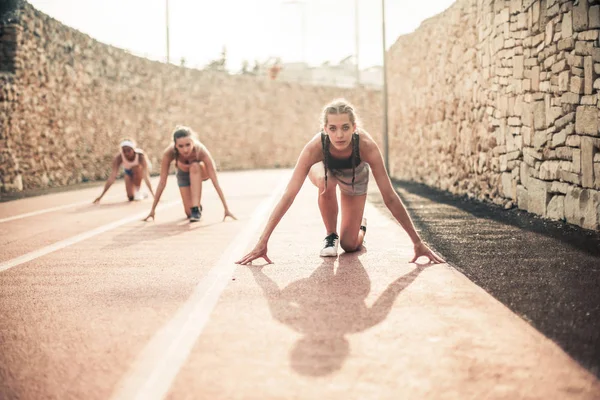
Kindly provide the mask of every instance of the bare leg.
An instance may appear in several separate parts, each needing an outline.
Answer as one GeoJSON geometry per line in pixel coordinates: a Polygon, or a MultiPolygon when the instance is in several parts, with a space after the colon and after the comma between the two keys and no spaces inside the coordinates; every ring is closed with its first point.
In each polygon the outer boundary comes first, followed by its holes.
{"type": "Polygon", "coordinates": [[[209,178],[205,163],[203,162],[199,162],[200,167],[201,177],[202,181],[205,181],[209,179],[209,178]]]}
{"type": "Polygon", "coordinates": [[[143,171],[142,167],[139,165],[133,168],[132,167],[133,176],[132,180],[134,187],[134,193],[140,190],[143,176],[142,175],[143,171]]]}
{"type": "Polygon", "coordinates": [[[200,163],[191,163],[189,171],[190,175],[190,179],[191,187],[190,185],[191,193],[191,206],[194,207],[194,206],[198,207],[200,206],[202,191],[202,168],[200,163]]]}
{"type": "Polygon", "coordinates": [[[360,229],[366,201],[366,195],[353,196],[342,193],[341,197],[342,219],[340,231],[340,246],[347,252],[352,252],[360,249],[364,239],[365,232],[360,229]]]}
{"type": "Polygon", "coordinates": [[[189,218],[191,215],[192,199],[191,190],[189,186],[185,187],[180,187],[180,192],[183,204],[185,214],[189,218]]]}
{"type": "Polygon", "coordinates": [[[135,192],[136,191],[134,186],[133,179],[127,174],[125,174],[124,179],[125,180],[126,192],[129,201],[133,201],[135,192]]]}
{"type": "Polygon", "coordinates": [[[325,183],[323,165],[322,163],[317,163],[311,167],[308,175],[310,180],[319,190],[318,203],[322,218],[328,235],[337,232],[338,205],[336,192],[337,184],[337,180],[328,172],[327,188],[325,188],[325,183]]]}

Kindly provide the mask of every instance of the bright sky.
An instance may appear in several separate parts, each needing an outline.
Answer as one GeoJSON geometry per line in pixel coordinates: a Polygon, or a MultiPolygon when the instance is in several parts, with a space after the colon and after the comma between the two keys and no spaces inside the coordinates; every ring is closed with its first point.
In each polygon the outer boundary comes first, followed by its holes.
{"type": "MultiPolygon", "coordinates": [[[[281,57],[284,62],[303,61],[315,66],[326,61],[334,63],[355,53],[355,6],[358,2],[359,16],[359,63],[361,68],[382,64],[381,0],[118,0],[28,0],[34,7],[67,25],[87,34],[98,40],[149,58],[166,60],[166,3],[169,3],[170,62],[178,63],[183,56],[188,66],[202,67],[219,56],[224,45],[227,49],[227,69],[238,72],[243,60],[248,60],[252,66],[254,60],[264,61],[271,57],[281,57]]],[[[386,43],[389,48],[400,35],[414,31],[422,21],[447,9],[455,0],[387,0],[385,4],[386,22],[386,43]]]]}

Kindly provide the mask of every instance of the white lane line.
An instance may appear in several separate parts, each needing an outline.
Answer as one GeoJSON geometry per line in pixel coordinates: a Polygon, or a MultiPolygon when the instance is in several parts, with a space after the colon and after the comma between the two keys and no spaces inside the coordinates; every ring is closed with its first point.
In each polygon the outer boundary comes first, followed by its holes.
{"type": "MultiPolygon", "coordinates": [[[[10,260],[0,263],[0,272],[2,272],[19,265],[53,252],[90,238],[97,235],[134,221],[139,221],[148,215],[148,210],[134,215],[99,227],[94,229],[71,237],[31,252],[10,260]]],[[[182,200],[175,200],[157,207],[156,211],[168,208],[180,203],[182,200]]]]}
{"type": "Polygon", "coordinates": [[[113,393],[112,399],[138,399],[142,400],[163,399],[167,394],[176,376],[188,357],[191,350],[204,328],[214,307],[236,268],[235,261],[243,256],[250,242],[257,239],[257,231],[285,188],[289,179],[288,174],[268,199],[264,200],[257,208],[245,229],[235,237],[220,259],[197,285],[193,293],[172,319],[156,333],[139,355],[128,372],[113,393]]]}
{"type": "MultiPolygon", "coordinates": [[[[78,206],[85,205],[92,205],[93,202],[88,200],[88,201],[77,202],[59,206],[44,209],[27,213],[17,215],[0,219],[0,223],[2,223],[24,218],[35,216],[47,213],[78,206]]],[[[117,198],[117,195],[104,200],[113,200],[117,198]]]]}

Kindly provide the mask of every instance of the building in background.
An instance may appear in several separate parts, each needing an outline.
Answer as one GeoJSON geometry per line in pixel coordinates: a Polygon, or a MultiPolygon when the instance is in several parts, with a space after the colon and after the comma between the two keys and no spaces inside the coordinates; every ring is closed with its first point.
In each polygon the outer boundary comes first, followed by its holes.
{"type": "Polygon", "coordinates": [[[310,66],[306,63],[301,62],[281,63],[278,58],[271,58],[260,64],[260,67],[254,71],[256,75],[266,76],[280,81],[291,82],[321,86],[332,86],[348,88],[355,87],[358,83],[362,86],[374,89],[381,89],[383,85],[383,68],[380,66],[374,66],[359,71],[359,75],[360,82],[357,82],[356,67],[353,56],[349,56],[341,60],[337,63],[326,62],[318,66],[310,66]]]}

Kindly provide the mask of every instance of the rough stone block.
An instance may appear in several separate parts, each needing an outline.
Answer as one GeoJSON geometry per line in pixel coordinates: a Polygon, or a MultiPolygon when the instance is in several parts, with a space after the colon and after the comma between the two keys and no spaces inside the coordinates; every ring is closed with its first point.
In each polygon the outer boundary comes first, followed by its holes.
{"type": "Polygon", "coordinates": [[[595,30],[591,30],[580,32],[577,35],[577,40],[591,41],[595,41],[598,40],[599,34],[598,30],[593,29],[595,30]]]}
{"type": "Polygon", "coordinates": [[[573,35],[573,15],[571,11],[570,11],[564,14],[563,14],[563,15],[561,27],[562,31],[561,31],[563,38],[571,38],[573,35]]]}
{"type": "Polygon", "coordinates": [[[575,48],[575,39],[570,36],[565,38],[563,35],[563,39],[561,39],[558,43],[558,50],[561,51],[569,51],[575,48]]]}
{"type": "Polygon", "coordinates": [[[539,175],[539,179],[550,181],[559,179],[560,161],[551,160],[553,161],[544,161],[540,166],[539,175]]]}
{"type": "Polygon", "coordinates": [[[573,26],[573,30],[577,32],[583,31],[588,29],[589,24],[588,23],[588,0],[578,0],[580,1],[573,6],[573,15],[572,20],[573,26]]]}
{"type": "Polygon", "coordinates": [[[596,107],[584,106],[579,106],[576,111],[575,130],[577,134],[587,135],[598,136],[598,110],[596,107]]]}
{"type": "Polygon", "coordinates": [[[581,136],[577,135],[568,135],[567,138],[566,144],[571,147],[579,147],[581,142],[581,136]]]}
{"type": "Polygon", "coordinates": [[[583,66],[583,57],[569,53],[565,56],[565,58],[567,62],[570,67],[575,67],[582,68],[583,66]]]}
{"type": "Polygon", "coordinates": [[[571,147],[565,146],[561,146],[556,148],[556,152],[555,154],[558,159],[571,161],[573,157],[573,150],[571,147]]]}
{"type": "Polygon", "coordinates": [[[567,191],[564,201],[564,212],[566,221],[570,223],[580,225],[581,222],[580,219],[581,212],[580,207],[580,197],[582,192],[582,188],[574,187],[570,186],[567,191]]]}
{"type": "Polygon", "coordinates": [[[581,180],[579,174],[571,172],[561,170],[560,173],[560,178],[562,181],[569,182],[576,185],[580,185],[581,180]]]}
{"type": "Polygon", "coordinates": [[[575,55],[582,56],[588,56],[593,55],[593,49],[594,47],[592,42],[582,41],[576,41],[575,44],[575,50],[574,48],[575,55]]]}
{"type": "Polygon", "coordinates": [[[517,56],[513,57],[513,66],[514,64],[513,71],[513,77],[518,79],[522,79],[523,77],[524,65],[524,57],[522,56],[517,56]]]}
{"type": "Polygon", "coordinates": [[[511,199],[515,199],[516,193],[516,181],[513,180],[512,177],[511,173],[505,173],[502,173],[501,178],[502,188],[504,197],[507,198],[511,199]]]}
{"type": "Polygon", "coordinates": [[[535,1],[533,4],[531,9],[532,13],[532,24],[535,25],[539,24],[540,14],[540,3],[539,1],[535,1]]]}
{"type": "Polygon", "coordinates": [[[580,196],[580,216],[582,219],[580,226],[593,230],[600,230],[600,192],[592,189],[584,189],[580,196]]]}
{"type": "Polygon", "coordinates": [[[552,197],[547,207],[547,212],[546,217],[555,220],[564,220],[564,200],[565,196],[557,195],[552,197]]]}
{"type": "Polygon", "coordinates": [[[559,132],[554,134],[552,138],[552,147],[554,148],[562,145],[566,143],[566,140],[567,136],[564,130],[562,130],[559,132]]]}
{"type": "Polygon", "coordinates": [[[590,29],[595,28],[600,28],[600,7],[599,5],[595,5],[590,7],[589,12],[589,27],[590,29]]]}
{"type": "Polygon", "coordinates": [[[566,194],[568,189],[571,186],[567,183],[563,182],[553,181],[551,187],[551,193],[559,193],[566,194]]]}
{"type": "Polygon", "coordinates": [[[523,186],[518,184],[517,189],[517,205],[519,209],[523,210],[527,210],[528,208],[528,190],[523,186]]]}
{"type": "Polygon", "coordinates": [[[589,137],[585,136],[581,138],[581,166],[582,182],[582,186],[586,188],[594,188],[594,172],[593,161],[595,152],[594,139],[589,137]]]}
{"type": "Polygon", "coordinates": [[[549,191],[551,187],[551,183],[541,180],[533,178],[528,179],[528,186],[527,190],[528,192],[527,207],[527,211],[541,216],[546,216],[547,206],[550,200],[550,195],[549,191]]]}
{"type": "Polygon", "coordinates": [[[510,21],[509,20],[510,15],[509,12],[509,8],[503,8],[500,12],[496,13],[494,21],[494,24],[497,26],[505,23],[510,21]]]}
{"type": "Polygon", "coordinates": [[[570,92],[565,92],[561,97],[561,102],[567,104],[579,104],[580,102],[580,95],[570,92]]]}
{"type": "Polygon", "coordinates": [[[544,102],[540,101],[535,102],[533,107],[534,121],[534,127],[536,130],[540,129],[544,129],[547,127],[546,120],[546,110],[544,102]]]}
{"type": "Polygon", "coordinates": [[[584,57],[584,74],[583,93],[587,95],[591,95],[593,87],[593,61],[591,56],[587,56],[589,57],[584,57]]]}
{"type": "Polygon", "coordinates": [[[553,124],[562,114],[562,108],[560,107],[547,107],[546,112],[546,125],[549,126],[553,124]]]}
{"type": "Polygon", "coordinates": [[[554,31],[554,25],[552,21],[551,21],[546,25],[545,36],[545,41],[546,45],[550,45],[553,41],[554,31]]]}
{"type": "Polygon", "coordinates": [[[531,146],[532,144],[532,137],[531,132],[532,132],[530,127],[522,127],[522,137],[523,145],[526,146],[531,146]]]}
{"type": "Polygon", "coordinates": [[[581,226],[588,229],[598,230],[600,226],[600,192],[590,189],[583,189],[575,187],[570,187],[565,197],[565,217],[567,222],[581,226]]]}
{"type": "Polygon", "coordinates": [[[539,90],[540,76],[540,67],[538,66],[534,66],[531,70],[532,90],[537,91],[539,90]]]}
{"type": "Polygon", "coordinates": [[[558,129],[561,129],[570,123],[574,122],[575,120],[575,111],[571,113],[567,114],[560,118],[556,120],[555,125],[558,129]]]}
{"type": "Polygon", "coordinates": [[[566,59],[564,59],[554,63],[551,68],[551,70],[553,74],[557,74],[562,71],[568,72],[569,71],[564,71],[568,69],[566,59]]]}
{"type": "Polygon", "coordinates": [[[577,94],[583,94],[584,90],[583,84],[583,80],[581,77],[577,76],[573,76],[571,79],[570,88],[570,92],[577,94]]]}

